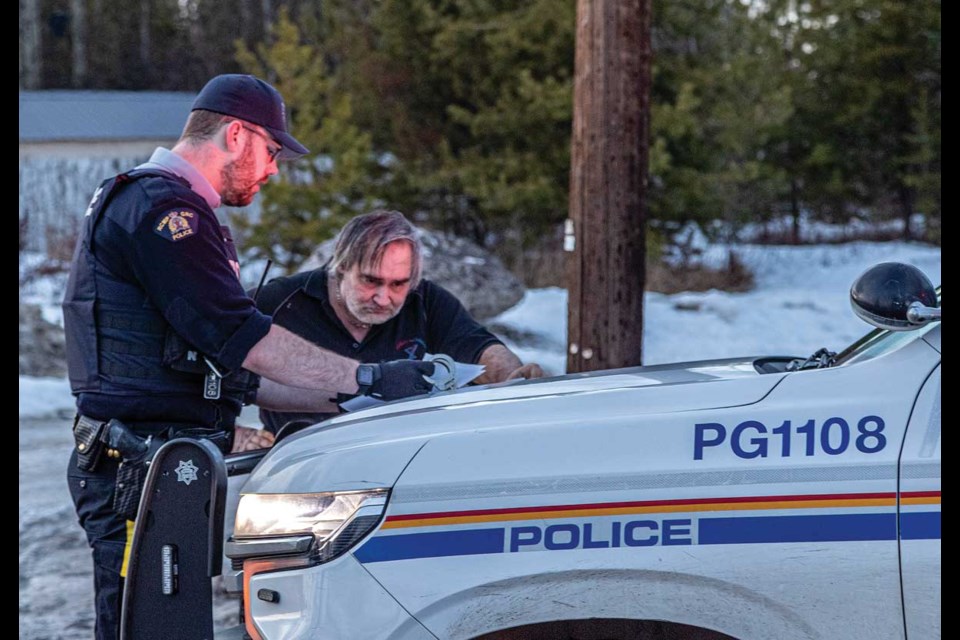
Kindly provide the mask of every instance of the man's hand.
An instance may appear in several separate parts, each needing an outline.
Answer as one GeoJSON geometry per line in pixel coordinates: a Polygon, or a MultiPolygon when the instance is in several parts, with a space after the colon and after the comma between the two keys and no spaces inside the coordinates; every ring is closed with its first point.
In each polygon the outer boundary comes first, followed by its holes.
{"type": "Polygon", "coordinates": [[[513,371],[507,376],[506,380],[519,379],[532,379],[544,377],[544,373],[540,365],[533,363],[529,363],[518,368],[513,371]]]}
{"type": "Polygon", "coordinates": [[[360,390],[363,394],[389,401],[429,393],[432,389],[432,384],[424,377],[434,375],[434,363],[415,360],[397,360],[373,365],[365,365],[373,368],[373,382],[365,388],[360,390]]]}
{"type": "Polygon", "coordinates": [[[475,380],[474,384],[486,384],[497,383],[512,379],[522,378],[529,379],[543,377],[544,373],[539,365],[534,363],[525,365],[515,354],[502,344],[493,344],[486,348],[477,362],[485,367],[485,373],[475,380]]]}
{"type": "Polygon", "coordinates": [[[244,427],[237,425],[235,429],[234,441],[231,453],[237,453],[269,448],[273,446],[275,439],[274,434],[266,430],[244,427]]]}

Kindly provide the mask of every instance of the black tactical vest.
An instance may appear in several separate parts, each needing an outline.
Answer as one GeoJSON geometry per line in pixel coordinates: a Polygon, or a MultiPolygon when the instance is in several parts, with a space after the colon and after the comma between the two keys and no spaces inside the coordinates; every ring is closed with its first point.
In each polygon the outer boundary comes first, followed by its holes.
{"type": "MultiPolygon", "coordinates": [[[[176,422],[211,423],[197,426],[230,427],[245,400],[250,401],[255,391],[256,376],[243,371],[226,376],[221,382],[218,398],[209,398],[210,410],[178,412],[176,396],[202,399],[210,369],[201,353],[176,333],[150,301],[142,288],[114,273],[96,257],[95,232],[106,208],[117,193],[136,180],[148,177],[160,177],[181,183],[198,208],[208,208],[204,200],[189,189],[189,184],[178,177],[156,170],[135,170],[104,181],[98,188],[87,210],[76,247],[63,305],[68,371],[72,392],[79,397],[83,394],[98,396],[97,407],[117,407],[107,415],[95,415],[97,419],[122,418],[136,420],[137,398],[170,397],[169,420],[176,422]]],[[[130,216],[144,216],[151,208],[149,202],[137,210],[128,211],[130,216]]]]}

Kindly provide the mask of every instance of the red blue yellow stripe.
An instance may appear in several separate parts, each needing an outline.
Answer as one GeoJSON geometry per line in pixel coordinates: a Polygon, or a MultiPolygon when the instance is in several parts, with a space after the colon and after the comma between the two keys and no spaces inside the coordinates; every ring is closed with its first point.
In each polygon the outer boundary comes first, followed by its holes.
{"type": "MultiPolygon", "coordinates": [[[[579,527],[563,520],[616,516],[611,525],[617,532],[616,537],[589,548],[647,547],[656,542],[654,538],[633,541],[619,534],[632,526],[645,527],[644,532],[667,534],[667,522],[678,524],[688,536],[670,544],[714,545],[813,542],[892,541],[900,540],[939,540],[941,536],[940,491],[914,491],[898,494],[894,492],[784,495],[595,503],[390,515],[382,526],[380,532],[358,548],[354,555],[362,563],[514,552],[522,549],[510,542],[519,528],[529,535],[528,530],[579,527]],[[502,523],[532,520],[562,520],[560,525],[511,525],[502,523]],[[625,521],[642,514],[669,514],[672,519],[660,518],[625,521]],[[453,526],[447,529],[422,531],[416,528],[453,526]],[[696,512],[694,516],[676,518],[684,512],[696,512]]],[[[588,521],[582,525],[585,538],[596,524],[588,521]]],[[[523,550],[550,550],[549,545],[532,547],[525,544],[523,550]]],[[[553,549],[568,550],[578,545],[565,545],[553,549]]]]}
{"type": "MultiPolygon", "coordinates": [[[[627,516],[654,513],[668,513],[783,510],[839,508],[892,507],[897,506],[897,494],[893,492],[873,493],[811,494],[660,500],[557,505],[393,515],[387,518],[380,529],[393,529],[563,518],[586,518],[610,516],[627,516]]],[[[940,505],[940,491],[903,492],[900,496],[900,505],[940,505]]]]}

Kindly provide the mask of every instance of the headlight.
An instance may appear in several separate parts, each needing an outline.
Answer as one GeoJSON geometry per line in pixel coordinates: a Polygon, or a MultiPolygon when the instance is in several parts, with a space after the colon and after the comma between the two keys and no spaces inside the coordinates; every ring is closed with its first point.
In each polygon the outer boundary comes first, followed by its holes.
{"type": "Polygon", "coordinates": [[[368,491],[332,492],[304,494],[249,494],[241,496],[237,512],[232,544],[228,550],[230,557],[248,557],[287,554],[310,550],[311,561],[325,562],[341,554],[371,530],[379,521],[385,509],[388,493],[386,488],[368,491]]]}
{"type": "Polygon", "coordinates": [[[386,490],[374,491],[317,493],[305,494],[248,494],[241,497],[238,507],[234,534],[237,539],[251,537],[272,536],[305,533],[310,533],[320,538],[327,538],[360,508],[376,502],[382,508],[385,504],[386,490]]]}
{"type": "MultiPolygon", "coordinates": [[[[233,535],[226,545],[226,555],[243,567],[243,587],[244,611],[251,611],[251,577],[261,573],[302,568],[331,560],[343,554],[372,530],[379,522],[384,513],[389,493],[387,489],[303,494],[247,494],[240,497],[233,535]]],[[[255,640],[262,640],[262,635],[251,615],[246,615],[245,625],[248,635],[255,640]]]]}

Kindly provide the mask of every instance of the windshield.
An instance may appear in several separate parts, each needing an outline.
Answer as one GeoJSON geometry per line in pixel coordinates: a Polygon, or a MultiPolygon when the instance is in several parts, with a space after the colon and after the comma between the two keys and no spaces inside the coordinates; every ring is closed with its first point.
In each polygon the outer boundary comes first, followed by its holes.
{"type": "MultiPolygon", "coordinates": [[[[849,346],[837,355],[833,363],[835,365],[847,364],[871,359],[880,355],[894,351],[903,345],[921,337],[941,323],[931,322],[925,326],[918,329],[907,331],[893,331],[876,328],[849,346]]],[[[941,303],[941,286],[936,288],[938,307],[941,303]]]]}
{"type": "Polygon", "coordinates": [[[919,329],[908,331],[892,331],[884,329],[875,329],[849,346],[837,355],[834,366],[864,361],[896,350],[908,343],[920,338],[935,327],[941,324],[938,322],[932,322],[919,329]]]}

